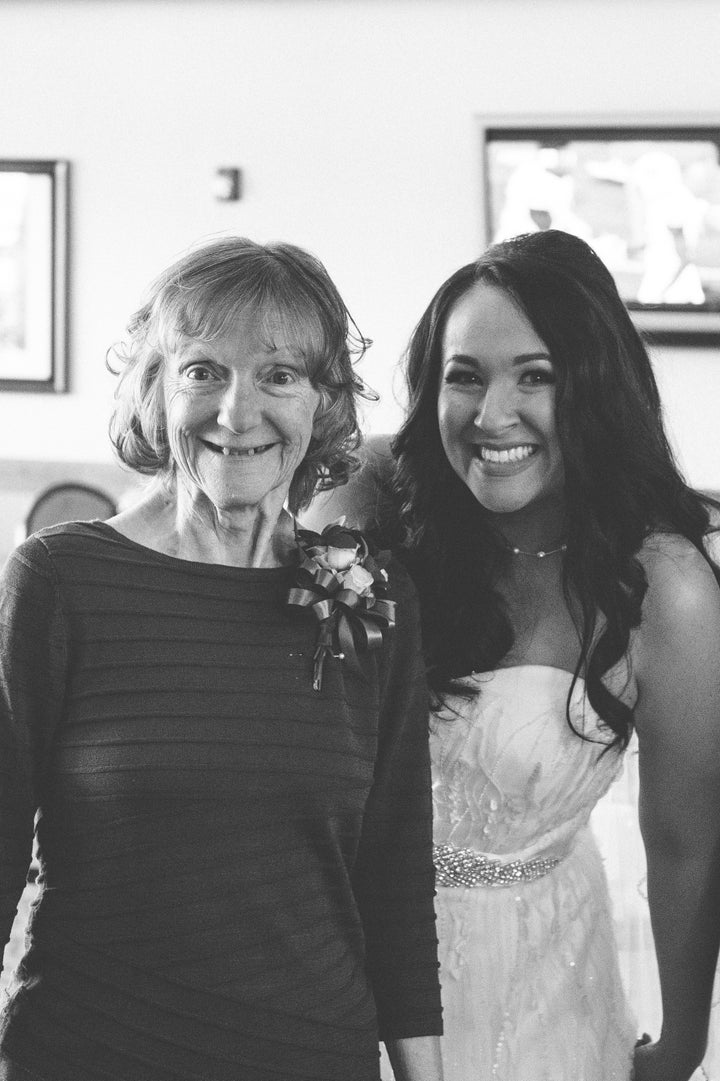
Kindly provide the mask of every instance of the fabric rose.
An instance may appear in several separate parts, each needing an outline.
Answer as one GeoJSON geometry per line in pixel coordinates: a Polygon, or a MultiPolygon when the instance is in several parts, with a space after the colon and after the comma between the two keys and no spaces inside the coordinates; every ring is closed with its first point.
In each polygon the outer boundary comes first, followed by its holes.
{"type": "Polygon", "coordinates": [[[360,596],[371,596],[374,579],[372,574],[362,566],[358,564],[353,564],[342,576],[342,584],[344,589],[352,590],[360,596]]]}
{"type": "Polygon", "coordinates": [[[328,546],[325,558],[329,567],[335,570],[342,571],[352,567],[355,561],[359,547],[355,545],[351,548],[328,546]]]}
{"type": "Polygon", "coordinates": [[[389,557],[389,553],[370,553],[369,545],[359,530],[347,528],[342,519],[325,527],[320,534],[309,530],[295,529],[301,555],[295,584],[288,593],[287,604],[298,608],[310,609],[319,624],[318,642],[313,659],[313,689],[322,690],[323,667],[328,656],[344,661],[359,675],[366,678],[359,654],[381,648],[395,626],[395,602],[386,598],[388,576],[383,564],[389,557]]]}

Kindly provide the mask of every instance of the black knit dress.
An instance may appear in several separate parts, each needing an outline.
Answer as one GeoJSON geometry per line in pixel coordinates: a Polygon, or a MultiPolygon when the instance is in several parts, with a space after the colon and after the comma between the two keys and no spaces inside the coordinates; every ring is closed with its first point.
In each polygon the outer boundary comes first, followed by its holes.
{"type": "Polygon", "coordinates": [[[133,543],[103,523],[72,523],[37,533],[11,555],[0,583],[0,916],[6,942],[28,868],[35,814],[41,874],[28,948],[0,1023],[0,1079],[18,1081],[378,1081],[378,1038],[399,1038],[441,1031],[434,922],[426,698],[421,668],[415,595],[401,568],[391,567],[392,596],[399,602],[393,642],[368,657],[372,677],[365,682],[338,659],[326,662],[322,692],[312,691],[311,672],[317,629],[311,614],[286,607],[291,569],[237,569],[176,559],[133,543]]]}

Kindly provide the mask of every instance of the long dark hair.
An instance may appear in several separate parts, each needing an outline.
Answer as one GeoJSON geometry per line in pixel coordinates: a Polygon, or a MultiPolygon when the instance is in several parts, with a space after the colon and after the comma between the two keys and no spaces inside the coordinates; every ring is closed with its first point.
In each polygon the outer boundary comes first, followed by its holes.
{"type": "Polygon", "coordinates": [[[720,573],[706,554],[703,541],[709,530],[709,502],[686,485],[675,462],[663,427],[660,398],[648,354],[604,264],[584,241],[555,229],[521,236],[492,246],[476,261],[455,272],[438,290],[412,335],[405,362],[410,411],[392,446],[397,462],[393,490],[402,547],[421,594],[430,686],[440,695],[454,688],[460,676],[493,669],[513,645],[513,633],[495,585],[510,556],[488,516],[450,466],[440,440],[437,411],[443,333],[450,309],[472,286],[481,281],[505,289],[520,305],[550,353],[556,373],[556,416],[565,474],[567,548],[563,574],[565,596],[577,612],[581,651],[574,678],[585,677],[590,703],[621,745],[626,745],[632,730],[632,710],[605,687],[601,677],[627,653],[631,628],[638,626],[647,582],[637,554],[650,532],[661,531],[682,534],[706,557],[720,583],[720,573]]]}

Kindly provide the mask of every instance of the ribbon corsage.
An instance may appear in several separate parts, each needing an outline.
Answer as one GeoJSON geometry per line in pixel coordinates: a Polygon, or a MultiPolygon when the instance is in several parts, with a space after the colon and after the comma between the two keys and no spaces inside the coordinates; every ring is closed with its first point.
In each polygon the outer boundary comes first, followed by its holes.
{"type": "Polygon", "coordinates": [[[320,534],[310,530],[297,529],[297,538],[302,555],[294,587],[290,589],[287,599],[288,605],[311,609],[319,624],[318,640],[314,656],[312,687],[317,691],[321,690],[324,664],[328,654],[347,663],[356,673],[365,678],[360,654],[380,648],[395,626],[395,602],[386,598],[388,575],[382,564],[386,557],[385,553],[371,554],[367,542],[360,531],[346,527],[343,519],[325,527],[320,534]]]}

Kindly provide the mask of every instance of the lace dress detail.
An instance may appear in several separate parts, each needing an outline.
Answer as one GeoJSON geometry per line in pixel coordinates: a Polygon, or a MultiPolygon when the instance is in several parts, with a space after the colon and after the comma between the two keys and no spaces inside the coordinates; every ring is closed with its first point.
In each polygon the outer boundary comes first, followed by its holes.
{"type": "Polygon", "coordinates": [[[573,676],[561,669],[530,665],[499,670],[470,678],[480,693],[470,699],[453,698],[442,717],[431,722],[435,844],[477,853],[496,864],[543,868],[543,872],[489,885],[438,886],[437,908],[445,1030],[443,1045],[445,1081],[628,1081],[636,1029],[626,1003],[619,972],[605,872],[589,826],[590,813],[621,770],[622,757],[587,701],[582,680],[573,691],[571,714],[576,729],[600,742],[581,740],[566,723],[566,700],[573,676]]]}

